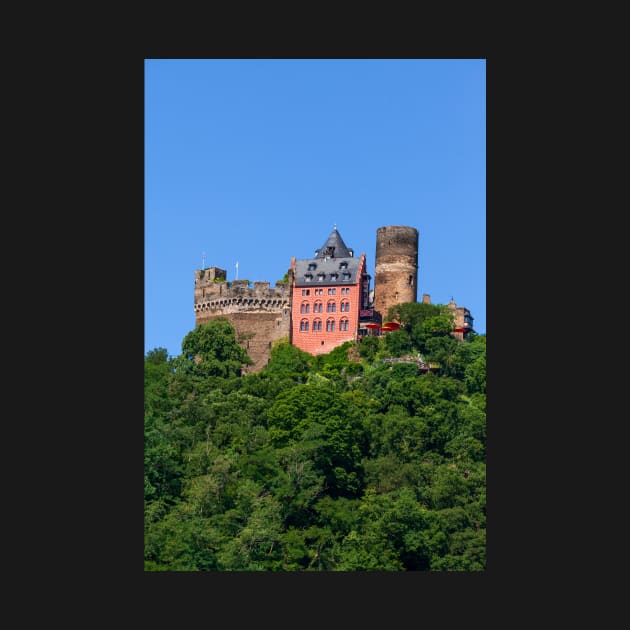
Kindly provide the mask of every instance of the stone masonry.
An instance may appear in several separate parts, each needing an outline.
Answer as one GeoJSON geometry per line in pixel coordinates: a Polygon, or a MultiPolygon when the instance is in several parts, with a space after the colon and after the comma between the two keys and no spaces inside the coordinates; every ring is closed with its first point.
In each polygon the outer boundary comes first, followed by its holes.
{"type": "Polygon", "coordinates": [[[248,280],[225,281],[225,271],[214,266],[205,270],[195,270],[195,297],[194,301],[195,325],[220,317],[228,319],[234,328],[237,341],[243,347],[255,363],[243,371],[258,372],[268,363],[272,343],[280,339],[288,339],[290,335],[291,307],[291,281],[277,283],[272,289],[269,282],[254,282],[252,287],[248,280]]]}
{"type": "Polygon", "coordinates": [[[418,230],[412,227],[402,226],[385,226],[377,229],[374,292],[374,309],[381,314],[383,321],[386,321],[388,310],[392,305],[411,302],[416,302],[417,294],[418,260],[418,230]]]}

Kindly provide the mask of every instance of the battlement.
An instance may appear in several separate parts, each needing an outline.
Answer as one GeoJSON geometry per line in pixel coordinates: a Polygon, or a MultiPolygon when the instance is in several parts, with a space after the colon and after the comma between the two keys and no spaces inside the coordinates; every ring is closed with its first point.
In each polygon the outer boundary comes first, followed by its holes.
{"type": "Polygon", "coordinates": [[[222,309],[229,306],[245,308],[271,308],[275,309],[288,305],[291,297],[291,287],[289,282],[278,281],[275,287],[271,287],[269,282],[262,281],[236,280],[228,282],[223,277],[212,274],[203,274],[203,270],[196,270],[195,275],[194,308],[196,312],[209,309],[222,309]]]}
{"type": "Polygon", "coordinates": [[[236,280],[228,282],[224,270],[213,267],[208,269],[195,271],[194,309],[196,325],[218,317],[226,317],[234,328],[239,343],[254,361],[254,365],[247,371],[258,371],[268,363],[271,345],[278,339],[288,339],[290,334],[292,283],[290,273],[287,281],[277,281],[275,287],[271,287],[270,282],[262,281],[236,280]]]}

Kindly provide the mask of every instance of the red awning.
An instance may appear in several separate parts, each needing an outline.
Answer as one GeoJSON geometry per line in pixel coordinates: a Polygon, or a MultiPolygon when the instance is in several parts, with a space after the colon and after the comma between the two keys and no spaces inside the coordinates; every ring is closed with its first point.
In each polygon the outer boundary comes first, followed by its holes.
{"type": "Polygon", "coordinates": [[[378,329],[382,327],[378,324],[366,324],[366,328],[373,329],[378,329]]]}

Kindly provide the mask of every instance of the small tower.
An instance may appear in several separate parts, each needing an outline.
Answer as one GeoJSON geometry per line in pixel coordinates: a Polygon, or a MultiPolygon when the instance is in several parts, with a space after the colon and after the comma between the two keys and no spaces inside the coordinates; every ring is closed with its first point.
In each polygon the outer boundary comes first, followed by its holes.
{"type": "Polygon", "coordinates": [[[377,228],[375,266],[374,297],[374,308],[385,320],[389,308],[396,304],[416,302],[417,296],[418,252],[418,240],[419,234],[416,228],[405,226],[386,226],[377,228]]]}

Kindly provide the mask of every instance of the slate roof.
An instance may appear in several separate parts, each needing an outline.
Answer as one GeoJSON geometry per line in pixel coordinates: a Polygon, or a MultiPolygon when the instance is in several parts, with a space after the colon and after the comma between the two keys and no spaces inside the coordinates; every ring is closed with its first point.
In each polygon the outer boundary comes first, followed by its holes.
{"type": "Polygon", "coordinates": [[[350,285],[355,284],[359,281],[358,274],[360,260],[352,256],[353,251],[346,246],[341,236],[335,227],[323,246],[316,251],[316,258],[296,260],[295,284],[299,287],[306,287],[322,285],[350,285]]]}
{"type": "Polygon", "coordinates": [[[329,237],[320,249],[316,250],[316,258],[324,258],[328,256],[332,256],[336,258],[347,258],[352,257],[353,251],[348,249],[335,226],[329,237]]]}

